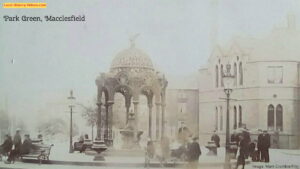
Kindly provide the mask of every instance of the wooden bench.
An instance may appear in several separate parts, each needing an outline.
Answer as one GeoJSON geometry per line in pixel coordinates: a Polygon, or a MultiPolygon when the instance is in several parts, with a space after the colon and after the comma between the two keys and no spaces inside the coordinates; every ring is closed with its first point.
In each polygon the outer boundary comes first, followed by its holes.
{"type": "Polygon", "coordinates": [[[53,144],[50,145],[46,145],[38,146],[38,148],[33,150],[28,154],[21,155],[21,159],[23,159],[21,160],[29,158],[30,159],[37,159],[39,162],[40,165],[44,159],[45,160],[48,161],[49,160],[49,156],[51,151],[51,146],[52,148],[53,144]]]}

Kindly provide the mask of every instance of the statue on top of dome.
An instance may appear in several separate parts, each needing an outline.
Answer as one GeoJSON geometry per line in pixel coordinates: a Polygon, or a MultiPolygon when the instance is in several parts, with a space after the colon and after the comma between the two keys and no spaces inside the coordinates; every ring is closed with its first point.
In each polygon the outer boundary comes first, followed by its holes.
{"type": "Polygon", "coordinates": [[[132,36],[131,36],[129,40],[130,40],[131,47],[134,47],[135,45],[135,41],[138,37],[140,34],[138,34],[140,33],[136,34],[132,36]]]}

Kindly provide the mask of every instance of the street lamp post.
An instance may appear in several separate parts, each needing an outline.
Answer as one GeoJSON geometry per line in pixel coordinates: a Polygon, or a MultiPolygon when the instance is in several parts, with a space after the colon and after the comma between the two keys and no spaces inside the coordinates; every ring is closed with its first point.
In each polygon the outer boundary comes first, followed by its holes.
{"type": "Polygon", "coordinates": [[[72,120],[73,108],[75,105],[74,106],[75,97],[73,95],[73,90],[70,91],[70,96],[68,98],[70,102],[69,106],[70,108],[70,142],[69,149],[69,153],[73,153],[74,149],[73,151],[73,143],[72,139],[73,135],[72,137],[73,131],[72,120]]]}
{"type": "Polygon", "coordinates": [[[232,92],[232,87],[231,89],[232,84],[234,81],[235,76],[231,74],[230,70],[232,65],[228,64],[226,66],[226,71],[223,75],[224,85],[224,91],[226,95],[226,102],[227,106],[226,117],[226,138],[225,149],[226,147],[225,156],[225,160],[224,169],[229,169],[231,168],[230,161],[230,156],[229,152],[230,144],[230,139],[229,120],[229,107],[230,95],[232,92]]]}

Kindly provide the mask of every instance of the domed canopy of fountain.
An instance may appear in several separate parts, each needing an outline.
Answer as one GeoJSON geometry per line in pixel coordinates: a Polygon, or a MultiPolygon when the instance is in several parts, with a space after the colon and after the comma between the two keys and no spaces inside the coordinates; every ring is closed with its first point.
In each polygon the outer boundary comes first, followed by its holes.
{"type": "MultiPolygon", "coordinates": [[[[149,112],[154,104],[153,102],[155,99],[155,106],[157,106],[157,110],[161,109],[162,115],[157,119],[160,121],[164,121],[166,90],[168,82],[164,74],[156,70],[155,69],[149,55],[142,50],[136,47],[135,42],[136,36],[130,39],[131,43],[129,48],[123,50],[116,55],[111,65],[109,72],[100,74],[95,81],[98,89],[97,104],[99,107],[99,120],[102,113],[107,113],[104,125],[102,121],[98,124],[97,133],[101,133],[101,131],[105,131],[104,135],[106,136],[104,139],[106,143],[110,143],[113,139],[113,109],[115,98],[114,99],[116,93],[120,93],[125,97],[126,117],[126,121],[127,127],[119,131],[125,140],[123,141],[130,145],[135,144],[143,132],[137,128],[138,120],[138,107],[140,95],[144,95],[147,97],[149,112]],[[134,103],[133,112],[129,113],[130,108],[134,103]],[[106,109],[105,111],[101,112],[102,107],[106,109]]],[[[159,128],[162,136],[164,129],[163,123],[159,128]]],[[[152,138],[151,126],[152,122],[150,122],[148,129],[152,138]]]]}

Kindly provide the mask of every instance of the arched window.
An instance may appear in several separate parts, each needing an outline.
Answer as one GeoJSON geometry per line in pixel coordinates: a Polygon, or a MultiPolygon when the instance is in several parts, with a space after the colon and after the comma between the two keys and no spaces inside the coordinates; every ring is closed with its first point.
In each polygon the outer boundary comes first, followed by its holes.
{"type": "Polygon", "coordinates": [[[215,71],[216,77],[214,78],[216,78],[215,82],[215,86],[218,87],[219,83],[219,71],[218,66],[216,66],[216,70],[215,71]]]}
{"type": "Polygon", "coordinates": [[[237,127],[237,109],[235,105],[234,108],[234,119],[233,128],[236,129],[237,127]]]}
{"type": "Polygon", "coordinates": [[[243,71],[242,62],[240,62],[239,67],[239,85],[243,85],[243,71]]]}
{"type": "Polygon", "coordinates": [[[270,130],[274,130],[274,107],[272,104],[268,106],[268,129],[270,130]]]}
{"type": "Polygon", "coordinates": [[[281,131],[283,131],[283,111],[282,104],[281,106],[280,104],[276,106],[276,130],[281,131]]]}
{"type": "Polygon", "coordinates": [[[215,114],[215,130],[218,130],[218,107],[216,107],[215,114]]]}
{"type": "Polygon", "coordinates": [[[220,73],[221,79],[221,87],[224,87],[224,83],[223,79],[224,73],[223,65],[221,65],[221,75],[220,73]]]}
{"type": "Polygon", "coordinates": [[[242,119],[242,108],[243,107],[239,106],[239,119],[238,126],[241,127],[242,127],[242,122],[243,124],[242,119]]]}
{"type": "Polygon", "coordinates": [[[237,84],[237,78],[238,80],[237,75],[237,65],[238,64],[234,63],[234,74],[235,78],[234,83],[235,87],[237,84]]]}
{"type": "Polygon", "coordinates": [[[222,106],[220,106],[220,129],[222,132],[223,128],[223,115],[222,106]]]}

